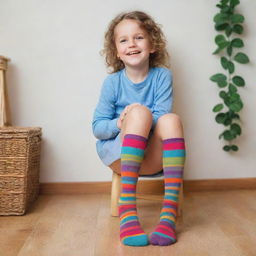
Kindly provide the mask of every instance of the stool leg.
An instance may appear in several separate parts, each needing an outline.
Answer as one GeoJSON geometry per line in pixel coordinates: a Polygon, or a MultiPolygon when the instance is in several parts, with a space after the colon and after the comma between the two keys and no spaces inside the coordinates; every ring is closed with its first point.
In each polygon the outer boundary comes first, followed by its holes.
{"type": "Polygon", "coordinates": [[[111,197],[111,216],[115,217],[119,216],[118,207],[118,202],[121,190],[121,176],[114,172],[113,171],[112,180],[111,197]]]}
{"type": "Polygon", "coordinates": [[[182,216],[182,212],[183,200],[183,183],[181,183],[180,193],[179,194],[178,209],[178,215],[177,213],[178,217],[180,217],[182,216]]]}

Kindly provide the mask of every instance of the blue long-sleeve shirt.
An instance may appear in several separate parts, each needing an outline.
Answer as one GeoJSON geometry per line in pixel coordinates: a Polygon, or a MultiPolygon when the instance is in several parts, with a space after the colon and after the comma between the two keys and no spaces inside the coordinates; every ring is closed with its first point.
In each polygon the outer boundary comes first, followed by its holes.
{"type": "Polygon", "coordinates": [[[121,113],[127,105],[134,103],[139,103],[147,107],[151,110],[153,117],[153,127],[154,127],[159,117],[167,113],[171,112],[172,106],[172,76],[171,71],[165,68],[156,67],[154,68],[150,68],[149,72],[145,80],[140,83],[134,83],[126,76],[125,69],[122,70],[107,76],[102,86],[100,98],[94,113],[92,125],[94,136],[100,140],[107,140],[116,137],[120,130],[117,126],[117,121],[121,113]]]}

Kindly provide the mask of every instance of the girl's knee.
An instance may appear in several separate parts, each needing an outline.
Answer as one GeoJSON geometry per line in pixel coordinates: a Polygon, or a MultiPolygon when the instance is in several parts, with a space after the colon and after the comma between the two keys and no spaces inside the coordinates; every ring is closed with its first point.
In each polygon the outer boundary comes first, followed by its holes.
{"type": "Polygon", "coordinates": [[[141,105],[137,105],[133,107],[129,110],[129,111],[127,115],[127,116],[138,119],[139,120],[146,120],[144,119],[150,120],[152,121],[153,119],[152,114],[150,110],[150,109],[145,106],[141,105]]]}
{"type": "Polygon", "coordinates": [[[159,124],[163,123],[166,124],[181,124],[182,122],[181,123],[181,118],[176,114],[172,113],[168,113],[164,115],[159,118],[158,121],[159,124]]]}
{"type": "Polygon", "coordinates": [[[126,115],[122,124],[121,131],[121,137],[123,140],[123,136],[127,133],[137,134],[146,137],[148,136],[153,120],[151,111],[146,107],[141,105],[136,105],[131,108],[126,115]]]}
{"type": "Polygon", "coordinates": [[[183,130],[182,123],[180,118],[177,114],[169,113],[168,114],[161,116],[158,120],[156,128],[157,132],[162,139],[173,137],[183,137],[183,130]]]}

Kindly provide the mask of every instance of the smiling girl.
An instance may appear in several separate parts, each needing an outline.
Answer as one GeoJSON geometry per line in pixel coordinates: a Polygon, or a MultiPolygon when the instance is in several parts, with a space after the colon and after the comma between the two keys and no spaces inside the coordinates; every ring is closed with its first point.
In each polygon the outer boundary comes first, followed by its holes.
{"type": "Polygon", "coordinates": [[[172,105],[172,74],[169,69],[169,57],[164,36],[160,28],[148,14],[138,11],[119,14],[110,24],[105,36],[104,53],[107,66],[111,69],[111,74],[104,80],[99,101],[94,113],[92,126],[94,135],[98,140],[96,145],[98,154],[103,163],[108,166],[114,171],[121,175],[121,193],[119,201],[120,231],[120,238],[123,244],[133,246],[144,246],[150,243],[154,245],[169,245],[177,242],[175,228],[179,193],[183,175],[183,169],[185,158],[185,146],[181,121],[178,115],[171,113],[172,105]],[[136,204],[136,186],[139,175],[151,175],[159,172],[163,169],[165,185],[165,194],[159,223],[149,237],[144,232],[138,220],[136,204]]]}

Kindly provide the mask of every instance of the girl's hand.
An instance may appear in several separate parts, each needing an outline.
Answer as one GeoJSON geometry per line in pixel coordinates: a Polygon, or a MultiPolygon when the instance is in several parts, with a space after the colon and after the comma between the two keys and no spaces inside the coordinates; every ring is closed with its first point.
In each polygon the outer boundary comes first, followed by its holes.
{"type": "Polygon", "coordinates": [[[120,116],[117,122],[117,126],[120,130],[121,129],[122,123],[126,115],[132,108],[136,106],[141,105],[140,103],[135,103],[131,104],[125,107],[125,108],[120,115],[120,116]]]}

